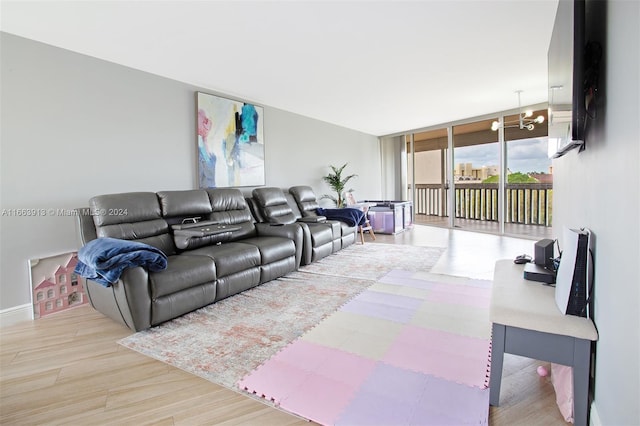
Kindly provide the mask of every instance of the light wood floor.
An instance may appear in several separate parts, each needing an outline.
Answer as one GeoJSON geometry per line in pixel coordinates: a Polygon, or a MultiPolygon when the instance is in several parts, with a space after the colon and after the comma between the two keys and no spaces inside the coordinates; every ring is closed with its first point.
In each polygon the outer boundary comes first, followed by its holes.
{"type": "MultiPolygon", "coordinates": [[[[45,318],[0,328],[0,425],[58,424],[69,425],[147,425],[306,425],[310,423],[250,398],[120,346],[115,341],[131,334],[129,330],[104,317],[86,305],[45,318]]],[[[439,246],[449,248],[432,271],[485,278],[496,258],[511,257],[533,249],[533,241],[418,226],[412,230],[395,236],[379,235],[376,242],[439,246]]],[[[505,355],[500,407],[490,407],[490,425],[565,425],[555,402],[555,395],[549,379],[538,377],[536,367],[547,364],[524,358],[505,355]]],[[[365,236],[367,245],[371,237],[365,236]]]]}

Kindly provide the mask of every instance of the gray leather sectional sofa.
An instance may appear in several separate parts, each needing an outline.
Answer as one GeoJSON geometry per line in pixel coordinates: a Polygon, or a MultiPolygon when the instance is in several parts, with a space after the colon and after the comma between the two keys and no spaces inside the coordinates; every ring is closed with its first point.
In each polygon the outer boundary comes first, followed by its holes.
{"type": "Polygon", "coordinates": [[[289,192],[278,188],[261,188],[254,190],[251,197],[245,197],[239,189],[215,188],[198,190],[123,193],[95,196],[89,202],[89,208],[77,208],[79,232],[82,244],[105,237],[144,243],[159,249],[167,256],[167,268],[156,273],[139,266],[126,268],[118,281],[108,286],[87,279],[86,289],[92,306],[102,313],[136,331],[144,330],[294,271],[303,265],[313,262],[355,242],[356,228],[325,220],[321,217],[303,219],[295,199],[289,192]]]}

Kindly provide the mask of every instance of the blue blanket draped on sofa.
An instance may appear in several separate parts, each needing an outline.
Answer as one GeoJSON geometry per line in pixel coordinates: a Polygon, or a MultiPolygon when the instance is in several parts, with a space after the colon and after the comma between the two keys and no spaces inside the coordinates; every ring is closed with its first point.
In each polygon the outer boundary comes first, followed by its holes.
{"type": "Polygon", "coordinates": [[[167,268],[167,257],[162,251],[152,246],[143,243],[112,238],[99,238],[89,242],[78,251],[78,263],[75,268],[75,273],[99,283],[107,287],[116,282],[126,268],[140,266],[144,267],[150,271],[159,271],[167,268]]]}
{"type": "Polygon", "coordinates": [[[350,226],[363,225],[365,224],[365,214],[361,210],[354,208],[330,209],[317,208],[316,213],[321,216],[325,216],[327,219],[333,220],[337,220],[342,221],[346,223],[350,226]]]}

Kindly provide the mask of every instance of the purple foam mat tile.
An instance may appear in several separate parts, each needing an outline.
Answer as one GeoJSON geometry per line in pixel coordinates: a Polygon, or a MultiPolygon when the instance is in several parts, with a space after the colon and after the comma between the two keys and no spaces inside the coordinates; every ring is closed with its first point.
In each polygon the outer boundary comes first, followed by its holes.
{"type": "Polygon", "coordinates": [[[480,339],[472,337],[459,335],[455,335],[456,338],[449,339],[446,341],[446,345],[439,347],[442,352],[467,358],[475,359],[479,359],[483,361],[487,359],[489,351],[489,341],[484,339],[480,339]]]}
{"type": "Polygon", "coordinates": [[[415,409],[415,407],[412,401],[405,401],[389,398],[376,393],[360,390],[340,415],[334,424],[338,426],[385,426],[394,425],[398,426],[411,424],[410,420],[415,409]]]}
{"type": "MultiPolygon", "coordinates": [[[[415,309],[423,303],[423,300],[407,296],[388,293],[372,290],[371,289],[363,292],[359,295],[355,297],[352,301],[356,301],[367,302],[410,309],[415,309]]],[[[344,307],[348,306],[349,302],[343,306],[344,307]]]]}
{"type": "Polygon", "coordinates": [[[364,382],[360,389],[367,392],[377,394],[389,400],[400,400],[407,401],[416,400],[419,395],[423,393],[429,379],[429,376],[423,373],[401,368],[380,362],[377,362],[374,369],[364,382]]]}
{"type": "Polygon", "coordinates": [[[420,424],[426,423],[431,424],[484,424],[488,421],[489,405],[489,389],[480,389],[449,381],[433,376],[426,387],[424,397],[413,413],[413,424],[420,424]]]}
{"type": "Polygon", "coordinates": [[[375,370],[359,390],[355,397],[340,416],[337,424],[354,425],[363,424],[428,425],[486,424],[488,417],[488,404],[489,390],[465,385],[434,376],[404,369],[378,362],[375,370]],[[378,410],[369,407],[374,400],[378,410]],[[380,423],[377,419],[384,419],[380,423]],[[396,412],[398,407],[401,413],[396,412]]]}
{"type": "Polygon", "coordinates": [[[379,318],[403,324],[408,323],[414,315],[417,308],[409,309],[402,307],[369,302],[365,301],[360,301],[354,300],[342,308],[342,311],[355,313],[371,317],[379,318]]]}
{"type": "Polygon", "coordinates": [[[430,425],[445,426],[477,425],[482,425],[487,423],[482,421],[482,416],[471,416],[461,419],[459,417],[450,415],[453,413],[447,413],[440,411],[419,411],[413,413],[408,421],[407,425],[422,425],[426,426],[430,425]]]}
{"type": "Polygon", "coordinates": [[[424,374],[395,367],[379,362],[371,374],[358,390],[353,399],[339,417],[337,424],[352,425],[411,425],[410,420],[419,405],[424,398],[428,381],[431,377],[424,374]]]}

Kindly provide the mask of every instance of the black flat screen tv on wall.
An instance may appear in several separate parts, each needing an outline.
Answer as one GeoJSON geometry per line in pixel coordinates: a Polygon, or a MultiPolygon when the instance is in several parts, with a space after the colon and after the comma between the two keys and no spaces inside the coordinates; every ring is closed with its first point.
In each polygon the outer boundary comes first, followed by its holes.
{"type": "Polygon", "coordinates": [[[584,77],[585,25],[585,0],[559,0],[559,2],[548,52],[549,118],[549,130],[548,141],[550,158],[557,158],[576,148],[584,149],[586,117],[585,94],[583,85],[584,77]]]}

